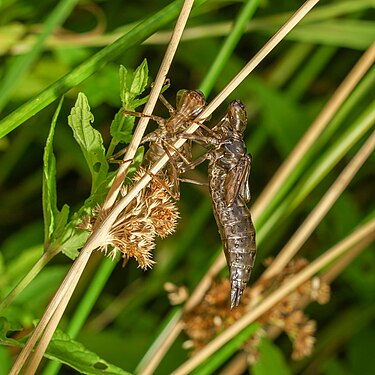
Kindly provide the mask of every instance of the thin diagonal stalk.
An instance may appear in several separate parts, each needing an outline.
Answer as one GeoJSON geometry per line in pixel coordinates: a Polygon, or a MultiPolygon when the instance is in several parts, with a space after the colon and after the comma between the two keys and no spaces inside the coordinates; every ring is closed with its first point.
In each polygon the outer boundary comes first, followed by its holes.
{"type": "MultiPolygon", "coordinates": [[[[195,120],[195,121],[186,131],[186,133],[193,133],[199,126],[198,122],[203,120],[212,114],[213,112],[230,94],[260,63],[272,50],[303,18],[320,0],[307,0],[292,16],[281,28],[225,87],[207,106],[195,120]]],[[[151,374],[164,356],[182,329],[182,325],[180,320],[178,320],[175,327],[171,327],[170,340],[166,341],[156,352],[153,359],[147,367],[143,369],[142,374],[151,374]]],[[[214,271],[222,269],[225,264],[225,258],[219,257],[211,267],[204,278],[195,289],[194,296],[194,301],[197,296],[202,296],[207,288],[208,288],[213,276],[214,271]]],[[[164,155],[157,163],[153,165],[150,172],[155,175],[163,165],[168,161],[168,156],[164,155]]],[[[185,143],[186,139],[179,139],[173,146],[177,150],[185,143]]],[[[150,177],[147,173],[134,188],[138,187],[138,184],[144,184],[144,180],[150,180],[150,177]]],[[[192,307],[192,297],[190,297],[187,304],[192,307]]]]}
{"type": "Polygon", "coordinates": [[[265,209],[286,180],[290,174],[306,153],[311,147],[336,113],[338,109],[347,98],[354,88],[373,64],[375,59],[375,42],[371,47],[366,51],[347,76],[327,104],[291,153],[286,160],[281,166],[261,194],[253,206],[252,211],[254,217],[260,216],[265,209]]]}
{"type": "MultiPolygon", "coordinates": [[[[78,306],[68,324],[66,331],[70,338],[75,339],[85,322],[98,298],[106,284],[116,265],[118,259],[112,260],[108,258],[104,258],[99,266],[86,291],[78,306]]],[[[57,374],[62,365],[60,362],[50,360],[43,372],[43,375],[50,375],[57,374]]]]}
{"type": "Polygon", "coordinates": [[[260,280],[272,277],[282,270],[302,246],[324,217],[345,189],[361,167],[373,151],[375,147],[375,131],[374,131],[335,181],[324,195],[320,201],[287,243],[272,263],[263,274],[260,280]]]}
{"type": "Polygon", "coordinates": [[[17,85],[23,79],[35,60],[41,52],[48,37],[49,37],[56,27],[60,26],[68,16],[78,1],[76,0],[65,0],[57,3],[57,4],[46,20],[45,19],[43,30],[37,38],[34,44],[27,53],[23,56],[16,57],[16,60],[5,76],[0,89],[0,112],[2,111],[7,102],[7,101],[17,85]]]}
{"type": "Polygon", "coordinates": [[[351,248],[351,250],[338,259],[334,264],[322,273],[321,277],[325,282],[330,283],[350,264],[356,257],[360,254],[374,241],[375,237],[375,231],[368,236],[364,238],[351,248]]]}
{"type": "Polygon", "coordinates": [[[239,11],[238,16],[235,20],[232,28],[228,36],[225,40],[219,52],[215,58],[213,63],[208,73],[205,77],[199,88],[202,91],[207,95],[211,91],[218,76],[224,67],[228,60],[230,56],[241,37],[250,18],[252,17],[259,5],[259,0],[248,0],[244,5],[242,9],[239,11]]]}
{"type": "MultiPolygon", "coordinates": [[[[177,0],[164,8],[159,12],[138,24],[123,36],[88,59],[69,73],[54,83],[35,97],[24,104],[1,121],[0,122],[0,139],[40,111],[45,107],[103,67],[109,62],[114,60],[127,50],[141,43],[159,29],[175,19],[181,8],[182,0],[177,0]]],[[[200,3],[204,0],[196,0],[200,3]]]]}
{"type": "Polygon", "coordinates": [[[87,251],[79,253],[80,262],[74,262],[67,275],[61,284],[59,289],[48,306],[45,312],[25,346],[18,356],[9,374],[10,375],[15,375],[20,372],[37,341],[61,302],[64,295],[73,293],[74,289],[69,286],[74,282],[76,277],[81,275],[89,259],[91,253],[87,251]]]}
{"type": "Polygon", "coordinates": [[[309,279],[320,270],[341,255],[361,240],[370,235],[375,231],[375,219],[358,229],[342,241],[326,252],[297,274],[288,280],[288,282],[282,285],[245,315],[197,353],[172,373],[172,375],[184,375],[189,373],[232,338],[266,312],[300,285],[309,279]]]}
{"type": "MultiPolygon", "coordinates": [[[[41,320],[24,348],[17,359],[10,373],[15,375],[23,366],[27,358],[39,337],[44,332],[43,336],[40,341],[29,365],[26,374],[33,374],[36,370],[52,336],[61,318],[93,250],[100,246],[101,240],[109,231],[114,221],[117,217],[138,193],[149,181],[137,191],[133,188],[131,192],[120,202],[103,222],[97,230],[93,232],[81,252],[79,256],[73,264],[68,274],[47,309],[41,320]],[[74,268],[75,272],[71,272],[74,268]]],[[[177,47],[178,43],[173,35],[171,39],[172,49],[168,48],[169,51],[168,56],[164,61],[162,72],[158,75],[154,85],[153,106],[155,105],[163,84],[172,59],[177,47]],[[158,89],[159,86],[159,91],[154,91],[158,89]]],[[[175,31],[180,38],[192,6],[195,0],[186,0],[182,9],[175,31]]],[[[137,139],[139,145],[143,133],[139,132],[137,139]]],[[[111,197],[112,192],[108,194],[111,197]]]]}
{"type": "Polygon", "coordinates": [[[208,107],[198,116],[197,121],[207,118],[211,114],[215,111],[218,107],[260,63],[290,32],[309,12],[320,0],[307,0],[288,20],[271,38],[259,51],[246,65],[224,88],[212,101],[208,107]]]}
{"type": "MultiPolygon", "coordinates": [[[[175,54],[188,19],[194,0],[185,0],[169,43],[148,99],[143,112],[146,116],[151,115],[155,106],[168,73],[171,64],[175,54]]],[[[149,117],[141,117],[138,122],[138,124],[132,138],[131,142],[125,155],[123,161],[119,168],[115,179],[111,187],[103,206],[103,210],[106,211],[112,207],[117,197],[124,180],[128,168],[139,146],[149,121],[149,117]]]]}

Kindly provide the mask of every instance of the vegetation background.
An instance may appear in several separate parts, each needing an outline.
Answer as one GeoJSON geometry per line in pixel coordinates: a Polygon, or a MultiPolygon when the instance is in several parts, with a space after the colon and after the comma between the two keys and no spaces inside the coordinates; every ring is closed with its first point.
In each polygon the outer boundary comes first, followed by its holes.
{"type": "MultiPolygon", "coordinates": [[[[34,1],[2,0],[0,4],[0,130],[3,137],[0,141],[0,297],[4,298],[30,270],[43,253],[44,230],[42,204],[43,151],[57,103],[54,99],[64,94],[64,100],[57,122],[54,141],[54,151],[57,163],[57,206],[69,205],[75,212],[90,194],[91,176],[66,120],[80,92],[85,93],[95,118],[94,126],[102,135],[106,148],[111,143],[110,125],[120,106],[119,65],[131,71],[147,58],[151,82],[157,73],[175,17],[154,26],[159,32],[141,45],[142,37],[130,49],[123,48],[106,55],[100,63],[85,66],[77,74],[76,85],[59,85],[59,79],[121,36],[139,21],[153,16],[169,4],[178,7],[181,2],[139,0],[135,2],[111,1],[34,1]],[[56,82],[54,93],[49,92],[50,105],[30,113],[22,105],[56,82]],[[44,41],[35,43],[42,29],[47,33],[44,41]]],[[[247,107],[249,120],[246,141],[253,158],[251,176],[252,202],[256,200],[268,182],[359,58],[375,39],[374,0],[332,0],[321,2],[311,13],[238,88],[213,116],[213,120],[220,118],[230,100],[241,99],[247,107]]],[[[100,294],[76,340],[105,360],[131,373],[179,307],[171,307],[163,285],[168,281],[192,291],[220,251],[220,242],[206,189],[182,183],[179,205],[181,215],[176,234],[158,242],[154,254],[156,265],[145,273],[132,259],[125,268],[108,266],[108,278],[102,289],[95,276],[104,264],[112,264],[99,253],[94,253],[60,325],[61,330],[66,330],[90,286],[97,282],[100,294]]],[[[211,0],[201,2],[191,15],[186,31],[168,75],[172,84],[164,94],[173,105],[179,88],[202,88],[209,102],[301,4],[298,0],[270,1],[239,1],[211,0]],[[225,66],[217,68],[217,55],[233,22],[249,3],[253,4],[246,29],[227,59],[220,57],[225,66]]],[[[323,306],[313,303],[305,311],[318,325],[316,350],[302,361],[291,361],[291,344],[284,334],[273,341],[278,360],[273,369],[275,374],[319,374],[334,375],[375,373],[374,349],[375,325],[375,260],[374,249],[367,248],[341,272],[333,283],[330,303],[323,306]]],[[[278,253],[363,143],[374,125],[374,92],[375,72],[373,67],[353,92],[350,105],[336,116],[330,131],[324,134],[282,199],[290,204],[263,234],[251,280],[256,280],[264,269],[263,260],[278,253]],[[321,165],[328,165],[309,191],[306,186],[321,165]],[[307,192],[297,201],[293,200],[300,192],[307,192]]],[[[342,239],[356,227],[374,216],[374,155],[367,161],[301,250],[300,255],[311,261],[342,239]]],[[[61,252],[53,258],[1,314],[10,322],[20,324],[26,332],[32,329],[34,320],[39,318],[73,261],[61,252]]],[[[155,373],[165,374],[178,367],[190,354],[181,344],[188,338],[182,332],[155,373]]],[[[17,352],[11,346],[0,346],[0,375],[7,374],[17,352]]],[[[270,214],[255,224],[258,231],[269,222],[270,214]]],[[[167,111],[159,103],[154,113],[167,117],[167,111]]],[[[205,180],[206,165],[197,172],[196,179],[205,180]]],[[[270,373],[259,367],[248,371],[255,374],[270,373]]],[[[59,373],[68,374],[73,371],[65,364],[59,373]]],[[[53,373],[57,370],[45,368],[43,373],[53,373]]],[[[2,337],[9,331],[2,326],[2,337]]],[[[228,277],[225,268],[220,277],[228,277]]]]}

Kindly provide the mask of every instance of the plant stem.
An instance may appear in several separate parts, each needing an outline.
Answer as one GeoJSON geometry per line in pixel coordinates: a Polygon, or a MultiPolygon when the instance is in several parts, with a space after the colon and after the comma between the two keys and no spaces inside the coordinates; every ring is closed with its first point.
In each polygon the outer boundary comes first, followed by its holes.
{"type": "Polygon", "coordinates": [[[244,32],[246,25],[250,19],[254,14],[259,5],[259,0],[248,0],[243,6],[234,22],[233,26],[228,36],[225,40],[220,50],[216,56],[214,61],[199,88],[203,92],[207,95],[212,89],[216,80],[222,70],[225,66],[230,56],[234,50],[244,32]]]}
{"type": "Polygon", "coordinates": [[[14,111],[0,122],[0,139],[40,111],[59,97],[106,65],[109,62],[117,58],[127,50],[141,43],[160,28],[170,23],[178,14],[181,8],[182,0],[176,0],[157,13],[137,25],[123,36],[108,46],[104,48],[66,75],[54,83],[38,95],[14,111]]]}
{"type": "MultiPolygon", "coordinates": [[[[71,318],[68,326],[66,332],[73,340],[78,334],[85,322],[99,296],[107,282],[107,281],[111,274],[117,263],[117,259],[113,260],[108,258],[104,258],[101,263],[81,301],[72,318],[71,318]]],[[[61,366],[61,363],[54,361],[50,361],[43,372],[44,375],[52,375],[57,374],[61,366]]]]}

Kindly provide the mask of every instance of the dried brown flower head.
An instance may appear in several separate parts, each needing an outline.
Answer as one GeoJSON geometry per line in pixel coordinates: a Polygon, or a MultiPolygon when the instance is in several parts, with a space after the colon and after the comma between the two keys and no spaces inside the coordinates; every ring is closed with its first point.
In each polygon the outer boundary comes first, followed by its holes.
{"type": "MultiPolygon", "coordinates": [[[[157,180],[153,179],[148,186],[141,191],[118,217],[112,226],[100,249],[114,259],[116,255],[119,251],[125,259],[134,257],[142,269],[151,268],[155,262],[152,259],[152,251],[155,247],[155,237],[159,237],[163,238],[175,231],[177,220],[179,216],[178,210],[170,195],[163,186],[170,186],[169,182],[163,179],[161,184],[157,180]]],[[[102,221],[106,216],[100,206],[96,211],[96,220],[102,221]]],[[[142,177],[143,173],[139,171],[132,181],[136,182],[142,177]]],[[[127,186],[122,188],[121,193],[124,197],[128,190],[127,186]]],[[[88,228],[92,228],[91,224],[88,228]]]]}
{"type": "Polygon", "coordinates": [[[245,311],[245,307],[249,300],[249,294],[243,294],[243,303],[236,309],[230,310],[229,306],[228,295],[231,287],[230,280],[226,279],[215,282],[205,296],[203,301],[190,312],[183,317],[185,331],[191,340],[191,345],[194,350],[193,353],[207,344],[213,337],[222,332],[226,328],[231,325],[243,315],[245,311]]]}
{"type": "MultiPolygon", "coordinates": [[[[258,319],[263,325],[263,330],[267,333],[284,331],[292,341],[293,347],[292,359],[300,359],[311,354],[315,340],[314,336],[316,327],[315,321],[309,320],[302,310],[306,302],[313,300],[323,304],[329,301],[329,285],[318,277],[314,277],[301,285],[293,292],[283,299],[270,310],[258,319]]],[[[250,289],[246,289],[243,296],[244,303],[231,312],[228,308],[227,295],[230,289],[230,281],[226,279],[213,284],[202,303],[184,317],[185,330],[190,339],[189,344],[194,351],[199,350],[215,336],[229,326],[246,313],[246,306],[250,301],[250,289]]],[[[276,289],[309,264],[306,259],[297,259],[290,262],[283,272],[272,279],[267,281],[264,287],[263,297],[276,289]]],[[[250,353],[253,361],[257,358],[257,348],[255,343],[259,341],[250,339],[246,346],[246,351],[250,353]]]]}

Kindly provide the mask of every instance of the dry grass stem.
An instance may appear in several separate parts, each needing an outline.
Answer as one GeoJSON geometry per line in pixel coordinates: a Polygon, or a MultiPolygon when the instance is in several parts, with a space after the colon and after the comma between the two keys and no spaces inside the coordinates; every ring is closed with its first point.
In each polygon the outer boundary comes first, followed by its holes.
{"type": "Polygon", "coordinates": [[[206,118],[215,111],[218,107],[260,63],[286,36],[309,12],[320,0],[307,0],[290,18],[271,38],[259,51],[246,65],[224,88],[210,103],[202,113],[198,116],[197,121],[206,118]]]}
{"type": "MultiPolygon", "coordinates": [[[[375,57],[375,42],[363,55],[336,91],[332,98],[321,112],[286,160],[280,167],[256,201],[252,206],[252,216],[255,223],[276,192],[278,191],[289,175],[324,129],[328,123],[345,100],[364,75],[373,64],[375,57]]],[[[226,265],[225,258],[218,257],[207,273],[214,275],[211,269],[218,269],[219,271],[226,265]]]]}
{"type": "MultiPolygon", "coordinates": [[[[18,374],[24,365],[37,341],[42,334],[48,323],[49,331],[45,339],[41,338],[41,343],[38,347],[38,353],[34,356],[29,368],[36,369],[43,355],[52,335],[50,331],[54,332],[66,307],[93,250],[101,245],[101,241],[109,231],[116,218],[125,207],[150,180],[150,177],[144,185],[140,184],[139,191],[135,191],[131,199],[123,199],[122,201],[125,205],[116,205],[117,209],[101,223],[100,228],[96,231],[90,237],[59,288],[29,340],[18,357],[10,373],[11,374],[18,374]],[[53,318],[58,307],[60,313],[53,318]]],[[[161,67],[159,71],[152,91],[151,91],[149,100],[145,107],[145,112],[151,114],[157,100],[168,71],[172,60],[188,18],[194,0],[185,0],[173,34],[161,67]]],[[[106,209],[112,207],[114,203],[122,184],[127,167],[130,163],[124,162],[119,171],[116,177],[115,182],[108,195],[106,201],[106,209]]],[[[148,118],[141,118],[127,153],[124,157],[124,160],[131,160],[134,156],[142,137],[148,121],[148,118]]]]}
{"type": "MultiPolygon", "coordinates": [[[[178,319],[175,324],[170,326],[170,329],[167,335],[167,339],[160,343],[160,344],[154,352],[152,358],[146,363],[144,368],[140,368],[139,371],[142,375],[149,375],[153,373],[167,352],[182,330],[183,326],[181,318],[182,314],[188,311],[198,304],[202,299],[204,295],[207,291],[211,285],[212,279],[222,268],[221,264],[216,261],[217,267],[212,266],[197,286],[192,294],[185,304],[183,311],[178,319]]],[[[224,257],[223,252],[219,252],[221,253],[220,259],[225,261],[224,257]]]]}
{"type": "Polygon", "coordinates": [[[187,361],[172,373],[174,375],[181,375],[189,373],[212,355],[236,335],[244,329],[300,285],[309,279],[320,270],[338,257],[364,238],[368,236],[375,231],[375,219],[355,231],[342,241],[326,252],[297,274],[289,279],[289,282],[280,286],[277,290],[272,293],[239,320],[206,346],[193,357],[187,361]]]}
{"type": "Polygon", "coordinates": [[[321,278],[328,283],[331,283],[342,271],[344,269],[363,251],[375,240],[375,232],[371,233],[366,237],[351,248],[351,250],[338,259],[334,264],[322,273],[321,278]]]}
{"type": "Polygon", "coordinates": [[[375,58],[375,43],[373,43],[363,55],[352,69],[315,120],[285,161],[279,168],[260,195],[252,208],[252,213],[255,218],[259,216],[264,210],[284,183],[290,174],[326,127],[337,111],[368,70],[373,65],[375,58]]]}
{"type": "Polygon", "coordinates": [[[342,193],[356,174],[363,164],[371,154],[375,147],[375,132],[373,132],[353,158],[324,195],[322,198],[302,224],[297,230],[275,259],[271,266],[264,272],[261,278],[262,280],[274,276],[280,272],[293,257],[302,246],[342,193]]]}
{"type": "MultiPolygon", "coordinates": [[[[198,121],[202,121],[212,114],[218,107],[235,89],[260,63],[281,41],[306,15],[320,0],[307,0],[279,30],[263,47],[230,82],[214,99],[210,102],[196,119],[194,123],[186,130],[186,133],[193,133],[198,129],[199,125],[198,121]]],[[[186,303],[190,308],[194,306],[192,300],[196,304],[201,299],[208,288],[212,278],[225,266],[225,258],[219,257],[210,268],[202,282],[197,286],[193,294],[186,303]]],[[[152,366],[148,365],[143,371],[150,371],[146,373],[152,373],[160,361],[164,356],[168,350],[169,346],[163,344],[156,352],[152,362],[152,366]]],[[[164,165],[168,160],[168,156],[164,155],[158,162],[151,167],[151,173],[156,174],[164,165]]],[[[173,145],[175,149],[179,149],[186,141],[185,139],[180,139],[173,145]]],[[[137,184],[134,189],[139,187],[137,184]]]]}
{"type": "MultiPolygon", "coordinates": [[[[144,108],[143,113],[147,115],[151,115],[158,99],[160,93],[181,38],[183,32],[187,22],[194,0],[185,0],[178,18],[165,54],[150,93],[149,99],[144,108]]],[[[135,155],[143,136],[149,120],[146,116],[139,119],[139,120],[130,144],[126,153],[124,156],[123,162],[120,166],[115,179],[113,183],[103,206],[103,210],[106,211],[112,207],[116,200],[126,174],[128,168],[135,155]]]]}
{"type": "Polygon", "coordinates": [[[24,347],[18,356],[9,374],[10,375],[15,375],[20,372],[32,350],[47,325],[53,316],[57,308],[59,308],[65,295],[73,292],[74,286],[78,281],[79,277],[82,273],[89,259],[91,252],[81,252],[79,257],[82,261],[78,262],[74,262],[68,273],[61,284],[60,287],[49,304],[44,314],[24,347]]]}

